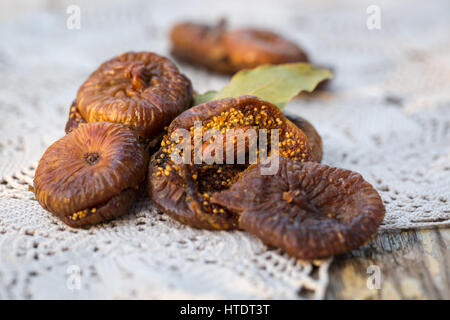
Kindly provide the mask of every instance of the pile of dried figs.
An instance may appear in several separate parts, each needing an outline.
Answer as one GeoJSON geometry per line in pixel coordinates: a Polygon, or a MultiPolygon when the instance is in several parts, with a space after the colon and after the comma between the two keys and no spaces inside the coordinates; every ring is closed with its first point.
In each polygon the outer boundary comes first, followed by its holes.
{"type": "MultiPolygon", "coordinates": [[[[146,187],[149,196],[160,209],[178,221],[196,228],[219,230],[241,229],[255,235],[266,243],[280,248],[297,258],[306,259],[322,258],[352,250],[366,243],[376,232],[384,216],[385,210],[381,199],[376,190],[357,173],[320,164],[323,154],[321,137],[311,123],[299,117],[287,117],[276,105],[253,96],[220,99],[193,106],[192,84],[169,59],[150,52],[128,52],[105,62],[82,84],[70,109],[65,136],[50,146],[40,161],[34,178],[34,192],[40,204],[72,227],[86,226],[115,218],[127,212],[139,188],[146,187]],[[237,135],[220,139],[231,130],[237,130],[245,137],[242,144],[237,135]],[[261,172],[273,165],[274,161],[278,164],[270,175],[261,172]],[[209,158],[196,157],[200,149],[200,155],[209,154],[209,158]],[[254,139],[249,139],[251,132],[258,132],[254,139]],[[238,153],[245,156],[241,159],[237,158],[238,153]],[[252,153],[255,144],[259,147],[252,153]]],[[[185,48],[180,45],[178,55],[203,53],[208,55],[205,59],[197,58],[222,70],[234,71],[253,64],[240,64],[240,53],[235,57],[227,56],[226,62],[233,61],[233,65],[221,66],[223,59],[220,47],[204,44],[210,51],[185,48]]],[[[172,34],[175,43],[187,38],[182,32],[198,34],[202,41],[214,41],[218,30],[202,29],[197,26],[182,25],[175,28],[172,34]]],[[[296,50],[270,35],[259,35],[268,41],[275,41],[288,52],[296,50]]],[[[245,40],[244,35],[238,35],[230,44],[245,40]]],[[[290,56],[279,61],[292,61],[290,56]]],[[[224,37],[234,39],[231,33],[224,37]]],[[[296,59],[303,55],[299,50],[296,59]]]]}
{"type": "Polygon", "coordinates": [[[162,137],[163,128],[192,103],[192,86],[190,80],[180,72],[173,62],[166,58],[150,52],[128,52],[103,63],[81,86],[71,107],[66,128],[67,135],[49,147],[40,161],[35,174],[34,189],[37,200],[46,209],[54,213],[70,226],[78,227],[92,224],[117,217],[126,212],[133,201],[136,191],[145,179],[150,151],[159,145],[162,137]]]}

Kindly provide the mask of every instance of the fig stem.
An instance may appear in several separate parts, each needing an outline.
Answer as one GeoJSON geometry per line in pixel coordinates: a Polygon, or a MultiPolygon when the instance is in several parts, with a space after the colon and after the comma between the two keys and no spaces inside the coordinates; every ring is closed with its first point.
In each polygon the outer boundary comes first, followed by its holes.
{"type": "Polygon", "coordinates": [[[145,65],[143,63],[139,63],[139,64],[132,66],[130,70],[126,72],[126,76],[130,78],[131,78],[131,82],[133,90],[140,90],[146,86],[146,84],[150,79],[150,74],[147,69],[145,65]]]}
{"type": "Polygon", "coordinates": [[[282,193],[282,199],[288,203],[292,203],[293,202],[302,209],[311,212],[315,213],[319,213],[319,211],[315,206],[311,204],[306,200],[304,196],[300,195],[301,191],[297,190],[293,192],[290,190],[282,193]]]}

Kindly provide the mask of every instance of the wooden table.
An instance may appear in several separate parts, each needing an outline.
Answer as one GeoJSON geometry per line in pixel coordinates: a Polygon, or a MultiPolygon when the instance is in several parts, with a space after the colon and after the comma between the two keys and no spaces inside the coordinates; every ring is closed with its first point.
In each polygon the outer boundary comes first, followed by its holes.
{"type": "MultiPolygon", "coordinates": [[[[450,245],[450,228],[435,228],[428,230],[394,231],[382,231],[369,243],[360,249],[335,258],[330,268],[330,280],[326,298],[331,299],[450,299],[450,257],[448,249],[450,245]],[[372,276],[376,268],[367,269],[372,265],[378,266],[381,274],[380,289],[369,289],[367,284],[368,278],[372,276]]],[[[375,283],[369,280],[370,284],[375,283]]]]}

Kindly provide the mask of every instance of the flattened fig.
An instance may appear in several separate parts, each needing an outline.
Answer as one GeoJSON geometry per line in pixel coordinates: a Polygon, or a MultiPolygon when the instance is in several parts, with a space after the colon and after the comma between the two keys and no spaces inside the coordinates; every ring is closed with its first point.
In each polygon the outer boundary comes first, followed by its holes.
{"type": "Polygon", "coordinates": [[[80,88],[77,93],[76,106],[81,117],[87,122],[105,121],[115,123],[120,123],[133,129],[141,138],[152,140],[162,132],[163,127],[168,125],[176,116],[191,105],[192,99],[192,86],[190,80],[179,72],[178,68],[169,59],[150,52],[128,52],[103,63],[97,70],[93,72],[80,88]]]}
{"type": "Polygon", "coordinates": [[[357,173],[312,162],[301,163],[281,157],[278,173],[272,176],[260,174],[261,165],[255,165],[250,168],[228,189],[213,195],[211,202],[224,207],[240,216],[239,227],[257,236],[266,243],[282,249],[291,255],[301,259],[316,259],[344,253],[364,245],[376,232],[383,219],[385,212],[382,200],[376,190],[357,173]]]}
{"type": "MultiPolygon", "coordinates": [[[[210,199],[215,193],[229,188],[249,165],[249,149],[252,143],[245,141],[245,149],[239,147],[235,139],[232,143],[232,150],[242,150],[245,154],[245,161],[238,163],[234,154],[231,163],[225,160],[231,150],[224,145],[222,163],[206,163],[204,159],[198,163],[193,163],[196,154],[191,155],[191,162],[180,165],[173,162],[172,155],[182,141],[173,141],[172,134],[183,128],[189,134],[190,144],[194,145],[195,125],[196,120],[202,122],[200,137],[203,141],[201,146],[203,151],[208,150],[210,146],[210,140],[204,138],[207,130],[213,129],[226,134],[226,130],[239,129],[246,133],[248,129],[254,128],[268,130],[268,136],[273,128],[278,130],[279,139],[276,143],[277,149],[272,150],[270,143],[271,138],[266,138],[269,143],[267,153],[272,154],[279,153],[298,161],[312,161],[312,155],[306,134],[287,119],[275,105],[251,96],[243,96],[238,98],[230,98],[213,101],[191,108],[180,115],[172,122],[158,152],[151,159],[148,176],[148,189],[151,199],[166,213],[181,222],[197,228],[214,229],[234,229],[238,227],[238,215],[218,205],[211,203],[210,199]]],[[[260,161],[260,153],[255,158],[260,161]]]]}
{"type": "Polygon", "coordinates": [[[265,30],[249,28],[226,32],[224,36],[224,41],[231,63],[238,69],[250,69],[265,64],[279,64],[293,62],[307,62],[308,60],[306,53],[294,43],[273,32],[265,30]]]}
{"type": "Polygon", "coordinates": [[[235,30],[227,30],[226,25],[224,20],[220,20],[217,25],[209,25],[186,22],[177,24],[171,29],[172,54],[179,59],[195,65],[202,66],[210,70],[221,73],[232,74],[243,69],[253,68],[263,64],[277,64],[293,62],[306,62],[308,59],[306,54],[302,49],[292,42],[275,33],[270,31],[252,28],[248,28],[235,30]]]}
{"type": "Polygon", "coordinates": [[[35,174],[34,183],[35,196],[42,207],[56,215],[67,224],[74,227],[89,225],[117,217],[126,212],[133,200],[136,190],[145,178],[147,163],[147,156],[135,133],[123,125],[103,122],[85,124],[74,130],[50,146],[46,151],[40,161],[35,174]]]}

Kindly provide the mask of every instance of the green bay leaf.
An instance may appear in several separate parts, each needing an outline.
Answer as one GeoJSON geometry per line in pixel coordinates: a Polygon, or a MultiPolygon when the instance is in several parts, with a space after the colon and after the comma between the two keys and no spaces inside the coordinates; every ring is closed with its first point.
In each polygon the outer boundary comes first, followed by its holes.
{"type": "Polygon", "coordinates": [[[194,98],[194,105],[198,105],[209,101],[213,100],[216,95],[217,95],[218,91],[212,90],[211,90],[201,94],[195,95],[194,98]]]}
{"type": "Polygon", "coordinates": [[[232,78],[230,83],[217,93],[215,94],[210,91],[202,95],[200,101],[205,102],[230,97],[238,97],[244,95],[253,95],[265,100],[273,103],[281,109],[294,97],[303,91],[312,92],[320,82],[331,78],[333,74],[329,70],[316,67],[307,63],[287,63],[289,64],[271,65],[265,65],[249,70],[243,70],[235,74],[232,78]]]}

